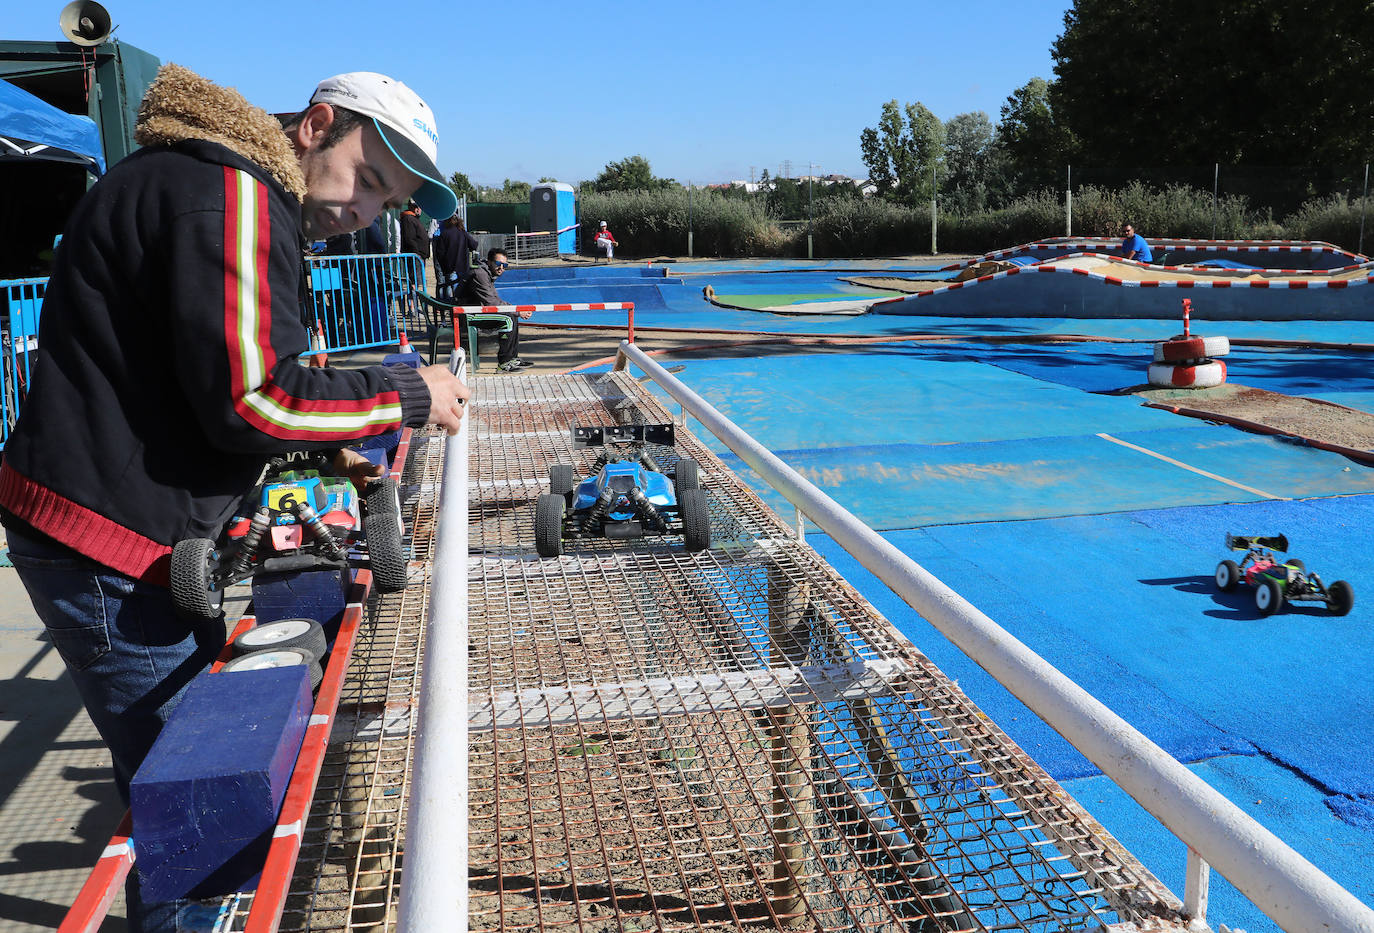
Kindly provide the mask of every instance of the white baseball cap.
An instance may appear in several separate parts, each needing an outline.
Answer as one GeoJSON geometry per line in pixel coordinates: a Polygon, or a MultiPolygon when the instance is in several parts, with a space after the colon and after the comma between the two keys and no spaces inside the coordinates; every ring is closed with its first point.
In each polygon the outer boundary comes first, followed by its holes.
{"type": "Polygon", "coordinates": [[[370,72],[353,72],[327,78],[318,85],[310,100],[311,105],[322,102],[343,107],[372,119],[382,139],[390,150],[407,169],[422,180],[421,186],[411,197],[432,217],[449,217],[457,211],[457,197],[444,182],[436,164],[438,137],[434,116],[427,104],[405,84],[382,74],[370,72]]]}

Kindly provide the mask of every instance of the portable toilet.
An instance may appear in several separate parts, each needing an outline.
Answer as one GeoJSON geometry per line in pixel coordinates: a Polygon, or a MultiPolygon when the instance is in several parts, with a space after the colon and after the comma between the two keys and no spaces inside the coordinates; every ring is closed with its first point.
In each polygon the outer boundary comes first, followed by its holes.
{"type": "Polygon", "coordinates": [[[556,182],[538,184],[532,187],[530,198],[531,213],[530,222],[532,232],[556,232],[559,254],[576,254],[577,231],[573,227],[576,222],[575,194],[572,185],[556,182]]]}

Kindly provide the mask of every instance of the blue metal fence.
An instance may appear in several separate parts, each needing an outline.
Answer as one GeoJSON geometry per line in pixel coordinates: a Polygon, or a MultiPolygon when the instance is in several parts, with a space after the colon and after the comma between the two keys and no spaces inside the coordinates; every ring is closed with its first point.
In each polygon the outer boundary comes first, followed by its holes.
{"type": "Polygon", "coordinates": [[[21,403],[27,392],[32,374],[33,352],[37,347],[38,324],[43,295],[47,282],[46,277],[14,280],[0,280],[0,294],[4,299],[3,316],[0,320],[0,345],[3,349],[0,359],[0,451],[3,449],[18,415],[21,403]]]}
{"type": "MultiPolygon", "coordinates": [[[[322,333],[325,352],[367,348],[395,343],[398,338],[398,320],[408,332],[420,335],[433,325],[414,295],[425,291],[425,262],[415,254],[374,255],[309,257],[305,261],[306,299],[302,307],[302,318],[311,334],[322,333]]],[[[30,384],[42,301],[48,279],[32,278],[0,281],[0,451],[4,448],[30,384]]]]}
{"type": "Polygon", "coordinates": [[[395,343],[398,338],[398,320],[410,332],[419,333],[429,326],[428,318],[414,296],[425,291],[425,261],[415,254],[382,254],[377,255],[323,256],[307,257],[303,265],[307,289],[302,311],[304,323],[311,334],[322,337],[323,345],[314,348],[330,352],[360,349],[395,343]]]}

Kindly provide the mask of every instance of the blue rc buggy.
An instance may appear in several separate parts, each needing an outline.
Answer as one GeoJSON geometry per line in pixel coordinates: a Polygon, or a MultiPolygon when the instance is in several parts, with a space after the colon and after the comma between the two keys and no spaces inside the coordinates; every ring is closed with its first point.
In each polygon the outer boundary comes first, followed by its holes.
{"type": "Polygon", "coordinates": [[[540,496],[535,507],[535,546],[540,557],[555,557],[561,553],[564,539],[592,538],[635,539],[650,535],[681,534],[687,551],[699,551],[710,547],[710,522],[705,492],[699,486],[699,464],[693,459],[678,459],[671,475],[665,474],[646,450],[646,444],[674,446],[674,427],[670,424],[572,428],[574,447],[603,447],[590,476],[577,481],[572,464],[554,464],[549,467],[549,493],[540,496]]]}

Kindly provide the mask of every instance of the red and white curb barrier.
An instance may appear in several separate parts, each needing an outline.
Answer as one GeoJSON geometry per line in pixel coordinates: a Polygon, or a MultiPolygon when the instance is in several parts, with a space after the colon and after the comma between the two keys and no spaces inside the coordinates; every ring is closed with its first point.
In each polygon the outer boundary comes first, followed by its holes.
{"type": "Polygon", "coordinates": [[[1198,336],[1176,338],[1156,344],[1154,348],[1154,362],[1163,362],[1176,363],[1228,355],[1230,347],[1229,339],[1224,336],[1204,337],[1198,336]]]}
{"type": "Polygon", "coordinates": [[[1226,380],[1226,365],[1224,361],[1214,360],[1195,360],[1189,365],[1178,365],[1167,363],[1152,363],[1148,371],[1148,381],[1151,386],[1182,388],[1207,388],[1222,385],[1226,380]]]}
{"type": "MultiPolygon", "coordinates": [[[[1192,289],[1254,288],[1284,290],[1320,289],[1324,288],[1339,289],[1352,288],[1367,285],[1374,280],[1374,272],[1360,278],[1325,281],[1315,278],[1284,280],[1259,279],[1242,281],[1229,279],[1133,280],[1085,269],[1046,265],[1031,265],[989,274],[962,282],[950,283],[925,292],[918,292],[897,300],[920,300],[1019,274],[1036,273],[1065,273],[1089,277],[1113,285],[1131,288],[1169,288],[1192,289]]],[[[1315,273],[1303,273],[1311,277],[1315,273]]]]}

